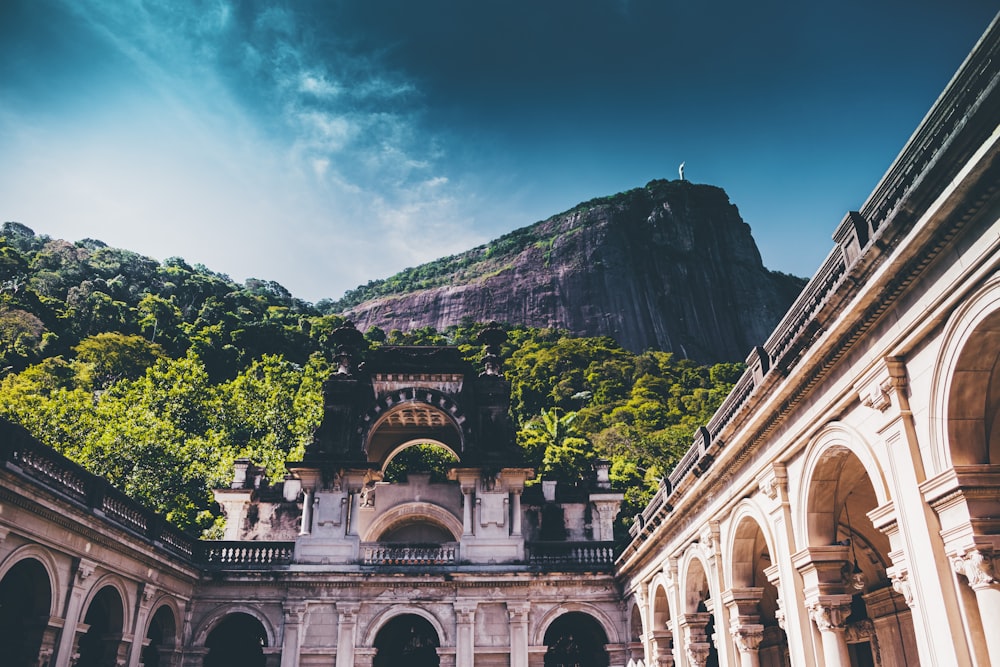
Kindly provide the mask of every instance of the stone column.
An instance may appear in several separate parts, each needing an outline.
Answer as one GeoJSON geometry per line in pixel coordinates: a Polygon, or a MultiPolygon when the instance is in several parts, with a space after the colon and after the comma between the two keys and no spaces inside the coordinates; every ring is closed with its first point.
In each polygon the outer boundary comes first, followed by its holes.
{"type": "Polygon", "coordinates": [[[456,620],[456,644],[454,660],[458,665],[470,665],[474,664],[475,644],[475,614],[477,603],[473,601],[461,600],[455,602],[454,609],[456,620]]]}
{"type": "Polygon", "coordinates": [[[312,526],[314,491],[314,487],[304,487],[303,492],[304,494],[302,520],[299,535],[307,535],[311,534],[312,526]]]}
{"type": "Polygon", "coordinates": [[[512,510],[511,532],[512,536],[521,536],[522,532],[521,503],[521,489],[516,489],[512,491],[512,510]]]}
{"type": "Polygon", "coordinates": [[[790,663],[794,665],[807,664],[813,660],[810,639],[812,633],[808,616],[805,612],[804,594],[796,581],[795,565],[791,557],[796,545],[788,486],[788,472],[783,464],[775,462],[767,466],[758,476],[761,505],[766,508],[770,506],[768,513],[775,537],[775,545],[772,553],[773,565],[765,569],[765,575],[778,591],[778,608],[775,615],[780,627],[785,631],[786,645],[790,663]]]}
{"type": "Polygon", "coordinates": [[[473,531],[472,526],[472,488],[463,486],[462,488],[463,500],[463,535],[471,535],[473,531]]]}
{"type": "Polygon", "coordinates": [[[510,667],[528,667],[528,619],[531,603],[525,602],[508,602],[507,606],[510,622],[510,667]]]}
{"type": "Polygon", "coordinates": [[[305,604],[300,601],[293,601],[284,603],[284,621],[281,654],[281,667],[298,667],[301,642],[302,624],[305,613],[305,604]]]}
{"type": "MultiPolygon", "coordinates": [[[[336,660],[335,667],[355,667],[355,635],[357,620],[357,616],[360,606],[357,602],[338,602],[336,606],[339,616],[336,660]]],[[[358,665],[363,664],[363,657],[359,655],[358,665]]],[[[368,658],[367,664],[371,665],[372,654],[368,658]]]]}
{"type": "Polygon", "coordinates": [[[729,610],[730,624],[730,631],[739,654],[742,667],[759,667],[758,648],[763,638],[764,627],[760,622],[759,605],[764,590],[761,586],[751,588],[731,589],[724,592],[722,596],[722,601],[729,610]]]}
{"type": "Polygon", "coordinates": [[[66,606],[65,621],[54,658],[54,667],[69,667],[75,659],[76,643],[78,632],[82,625],[86,631],[81,619],[83,600],[86,590],[85,582],[94,572],[96,563],[81,558],[75,569],[72,586],[69,591],[66,606]]]}
{"type": "Polygon", "coordinates": [[[871,409],[882,422],[877,432],[888,468],[887,480],[892,484],[892,500],[868,514],[874,526],[889,538],[893,568],[901,567],[913,573],[909,600],[925,600],[924,604],[910,603],[911,617],[921,663],[926,664],[968,664],[972,660],[965,641],[954,641],[965,634],[960,611],[960,602],[954,588],[942,536],[946,534],[930,504],[924,501],[922,487],[927,480],[925,466],[927,442],[921,446],[910,408],[906,365],[901,358],[885,357],[875,361],[872,367],[855,385],[860,403],[871,409]]]}
{"type": "Polygon", "coordinates": [[[142,651],[146,644],[144,631],[149,621],[150,604],[156,593],[156,588],[152,583],[139,584],[136,609],[133,619],[134,640],[131,645],[131,649],[127,663],[129,665],[138,665],[142,663],[141,657],[142,651]]]}
{"type": "Polygon", "coordinates": [[[691,667],[705,667],[711,648],[706,632],[711,617],[711,613],[689,613],[681,616],[679,622],[684,632],[684,650],[691,667]]]}
{"type": "Polygon", "coordinates": [[[845,635],[846,621],[851,611],[851,596],[847,594],[820,596],[810,602],[807,608],[811,617],[816,624],[821,634],[824,657],[826,667],[851,667],[851,662],[845,635]]]}
{"type": "Polygon", "coordinates": [[[952,556],[952,563],[956,572],[966,577],[970,588],[974,591],[985,635],[986,644],[991,663],[1000,666],[1000,634],[997,630],[1000,626],[1000,582],[996,577],[993,554],[982,550],[977,549],[952,556]]]}

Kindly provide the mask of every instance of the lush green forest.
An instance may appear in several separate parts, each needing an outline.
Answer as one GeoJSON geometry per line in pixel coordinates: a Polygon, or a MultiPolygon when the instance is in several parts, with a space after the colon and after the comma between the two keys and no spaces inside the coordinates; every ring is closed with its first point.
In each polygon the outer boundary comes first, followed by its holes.
{"type": "MultiPolygon", "coordinates": [[[[321,382],[331,369],[330,333],[345,321],[294,297],[276,282],[252,279],[239,284],[206,268],[173,257],[163,263],[89,239],[73,243],[43,236],[18,223],[5,223],[0,234],[0,416],[25,426],[34,436],[111,481],[133,497],[164,513],[176,525],[195,532],[217,530],[218,514],[210,490],[227,484],[235,457],[247,456],[277,480],[283,476],[285,463],[300,458],[321,418],[321,382]]],[[[529,461],[543,475],[572,484],[588,474],[595,458],[611,459],[613,482],[627,494],[626,518],[642,507],[657,483],[689,445],[695,428],[706,422],[743,369],[735,363],[704,367],[655,350],[633,355],[608,338],[578,338],[561,331],[508,326],[505,372],[513,387],[512,414],[529,461]]],[[[425,329],[410,332],[371,330],[364,335],[371,347],[388,344],[455,344],[476,365],[482,349],[474,342],[483,325],[467,322],[442,332],[425,329]]]]}

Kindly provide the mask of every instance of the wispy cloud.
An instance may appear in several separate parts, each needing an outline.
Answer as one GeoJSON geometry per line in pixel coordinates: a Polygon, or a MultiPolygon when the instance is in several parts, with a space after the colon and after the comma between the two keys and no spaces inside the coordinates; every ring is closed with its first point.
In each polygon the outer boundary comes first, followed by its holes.
{"type": "MultiPolygon", "coordinates": [[[[327,271],[330,282],[325,295],[317,285],[306,298],[332,295],[369,279],[478,243],[457,193],[462,187],[445,171],[441,143],[424,128],[419,87],[400,73],[385,68],[376,56],[340,47],[349,40],[327,24],[320,29],[308,19],[309,3],[280,2],[238,3],[222,0],[65,0],[65,7],[128,61],[156,99],[136,101],[131,123],[143,123],[150,134],[141,147],[116,145],[103,151],[106,172],[93,171],[77,185],[112,192],[114,183],[100,184],[100,178],[117,179],[128,173],[131,190],[90,201],[99,208],[115,200],[115,215],[143,216],[151,226],[169,224],[162,217],[172,211],[173,219],[233,211],[250,230],[240,237],[245,244],[279,224],[291,235],[302,235],[297,248],[317,264],[334,255],[338,258],[327,271]],[[152,192],[158,184],[164,188],[196,190],[200,208],[192,202],[172,202],[170,194],[152,192]],[[156,170],[158,183],[147,182],[138,188],[134,179],[156,170]],[[160,210],[141,211],[144,200],[152,208],[165,202],[160,210]]],[[[129,141],[132,132],[118,127],[111,142],[129,141]]],[[[309,279],[301,275],[284,280],[302,285],[309,279]]],[[[267,246],[253,253],[265,257],[276,248],[267,246]]],[[[279,270],[264,265],[254,271],[257,275],[279,270]]]]}

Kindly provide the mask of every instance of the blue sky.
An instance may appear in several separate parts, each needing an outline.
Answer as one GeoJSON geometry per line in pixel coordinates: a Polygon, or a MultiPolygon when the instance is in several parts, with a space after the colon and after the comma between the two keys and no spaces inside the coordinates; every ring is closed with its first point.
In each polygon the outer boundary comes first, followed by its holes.
{"type": "Polygon", "coordinates": [[[860,206],[993,17],[996,3],[979,0],[699,1],[641,0],[0,0],[0,217],[70,241],[89,237],[155,257],[180,256],[241,280],[251,276],[279,281],[299,297],[315,301],[413,265],[468,248],[596,197],[643,185],[652,178],[675,178],[683,160],[689,180],[724,187],[750,225],[768,267],[809,276],[833,246],[829,236],[846,211],[860,206]]]}

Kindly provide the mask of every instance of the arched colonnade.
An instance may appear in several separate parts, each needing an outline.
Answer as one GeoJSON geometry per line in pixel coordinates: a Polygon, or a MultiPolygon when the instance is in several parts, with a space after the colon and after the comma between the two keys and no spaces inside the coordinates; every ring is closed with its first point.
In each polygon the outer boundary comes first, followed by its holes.
{"type": "Polygon", "coordinates": [[[855,666],[937,664],[1000,664],[1000,635],[989,630],[1000,625],[1000,580],[994,566],[1000,544],[1000,407],[1000,276],[993,276],[952,313],[923,362],[897,358],[879,359],[855,384],[857,402],[815,430],[807,442],[759,466],[745,497],[722,507],[676,543],[664,540],[656,569],[629,583],[632,664],[703,666],[719,664],[745,667],[795,665],[855,666]]]}

